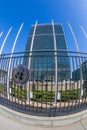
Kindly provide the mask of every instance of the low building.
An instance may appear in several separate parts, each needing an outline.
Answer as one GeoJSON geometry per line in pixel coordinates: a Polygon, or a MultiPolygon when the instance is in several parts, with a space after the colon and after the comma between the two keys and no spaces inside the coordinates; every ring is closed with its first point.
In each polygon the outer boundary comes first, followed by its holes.
{"type": "Polygon", "coordinates": [[[0,69],[0,84],[4,84],[2,83],[6,84],[7,80],[7,71],[3,69],[0,69]]]}
{"type": "Polygon", "coordinates": [[[81,80],[82,77],[82,81],[83,80],[86,81],[87,79],[87,61],[86,61],[82,63],[79,68],[72,72],[72,79],[73,81],[77,81],[81,80]],[[82,76],[81,75],[82,72],[82,76]]]}

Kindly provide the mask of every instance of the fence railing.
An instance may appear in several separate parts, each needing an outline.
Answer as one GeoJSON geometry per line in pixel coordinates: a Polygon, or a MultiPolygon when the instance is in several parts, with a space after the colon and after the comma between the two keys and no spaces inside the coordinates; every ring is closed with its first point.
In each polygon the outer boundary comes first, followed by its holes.
{"type": "Polygon", "coordinates": [[[69,52],[62,50],[57,50],[57,52],[55,56],[55,51],[49,50],[46,50],[42,51],[23,52],[11,54],[13,55],[10,58],[10,54],[5,54],[0,56],[0,104],[15,110],[18,111],[25,113],[34,115],[49,116],[55,116],[64,115],[81,111],[87,108],[87,54],[85,53],[79,53],[79,55],[75,52],[69,52]],[[15,76],[16,80],[18,78],[21,80],[25,79],[26,71],[23,76],[22,73],[23,67],[19,74],[17,67],[20,66],[20,65],[27,68],[28,72],[28,80],[24,83],[20,84],[19,82],[15,82],[13,77],[15,68],[18,73],[15,76]],[[55,63],[55,59],[57,59],[57,67],[56,69],[55,63]],[[10,64],[9,66],[9,62],[10,60],[10,64]]]}

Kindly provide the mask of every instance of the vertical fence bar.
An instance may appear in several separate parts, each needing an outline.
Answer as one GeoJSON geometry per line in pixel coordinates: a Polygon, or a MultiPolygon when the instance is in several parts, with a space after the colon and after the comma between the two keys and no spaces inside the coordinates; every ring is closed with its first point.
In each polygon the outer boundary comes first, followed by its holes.
{"type": "MultiPolygon", "coordinates": [[[[80,53],[79,48],[78,44],[77,39],[72,28],[71,24],[68,22],[68,25],[73,37],[75,43],[76,49],[78,53],[78,57],[81,58],[79,51],[80,53]]],[[[82,71],[82,67],[80,63],[80,101],[82,101],[82,99],[81,99],[83,95],[83,87],[82,82],[83,78],[82,71]]],[[[81,61],[80,62],[81,64],[81,61]]]]}
{"type": "Polygon", "coordinates": [[[9,84],[9,80],[10,76],[9,78],[10,74],[10,71],[12,59],[12,55],[14,51],[15,47],[17,41],[21,31],[24,24],[25,23],[22,23],[19,29],[14,42],[13,45],[11,52],[10,58],[9,61],[8,69],[7,78],[7,96],[9,100],[9,92],[10,94],[9,86],[10,88],[9,84]]]}
{"type": "Polygon", "coordinates": [[[3,30],[0,34],[0,38],[1,38],[4,31],[3,30]]]}
{"type": "Polygon", "coordinates": [[[2,51],[6,42],[7,39],[12,29],[12,26],[8,31],[4,40],[0,49],[0,56],[2,53],[2,51]]]}
{"type": "MultiPolygon", "coordinates": [[[[36,29],[37,25],[37,20],[34,27],[33,36],[32,34],[32,39],[31,43],[29,56],[28,67],[28,68],[30,72],[31,63],[32,53],[34,41],[36,29]]],[[[29,94],[30,96],[29,88],[30,86],[29,85],[30,83],[29,82],[31,81],[27,82],[27,104],[29,104],[29,94]]]]}
{"type": "Polygon", "coordinates": [[[58,77],[57,72],[58,74],[58,68],[57,70],[58,66],[57,55],[57,51],[56,38],[55,30],[54,25],[54,21],[52,19],[52,25],[53,31],[54,45],[54,51],[56,52],[54,52],[55,66],[55,99],[54,103],[55,107],[57,104],[57,100],[58,88],[58,77]]]}

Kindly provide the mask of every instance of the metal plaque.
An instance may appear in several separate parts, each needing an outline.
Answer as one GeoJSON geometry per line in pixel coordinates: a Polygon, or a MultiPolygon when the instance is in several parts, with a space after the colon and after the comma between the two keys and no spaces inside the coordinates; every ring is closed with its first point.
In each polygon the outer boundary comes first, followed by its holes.
{"type": "Polygon", "coordinates": [[[22,85],[26,83],[29,79],[29,71],[26,66],[22,65],[19,65],[17,66],[13,69],[12,76],[13,81],[17,84],[22,85]]]}

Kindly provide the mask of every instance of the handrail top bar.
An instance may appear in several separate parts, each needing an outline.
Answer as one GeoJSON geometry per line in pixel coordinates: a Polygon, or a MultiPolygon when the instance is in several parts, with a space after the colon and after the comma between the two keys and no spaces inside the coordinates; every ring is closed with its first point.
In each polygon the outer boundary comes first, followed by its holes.
{"type": "Polygon", "coordinates": [[[58,50],[60,49],[54,50],[47,49],[49,50],[45,49],[47,50],[38,50],[28,51],[30,50],[26,51],[19,52],[9,53],[5,53],[0,55],[2,56],[9,55],[13,54],[11,55],[20,54],[25,53],[23,54],[27,53],[31,53],[34,52],[32,53],[39,52],[37,53],[44,52],[56,52],[54,51],[59,52],[64,52],[78,54],[87,54],[87,52],[78,52],[72,51],[68,51],[64,49],[58,50]]]}
{"type": "MultiPolygon", "coordinates": [[[[46,26],[46,25],[50,26],[51,25],[52,27],[52,23],[38,23],[37,26],[46,26]]],[[[59,23],[54,23],[54,25],[59,25],[59,26],[63,24],[59,23]]],[[[33,23],[32,27],[35,26],[33,23]]]]}

